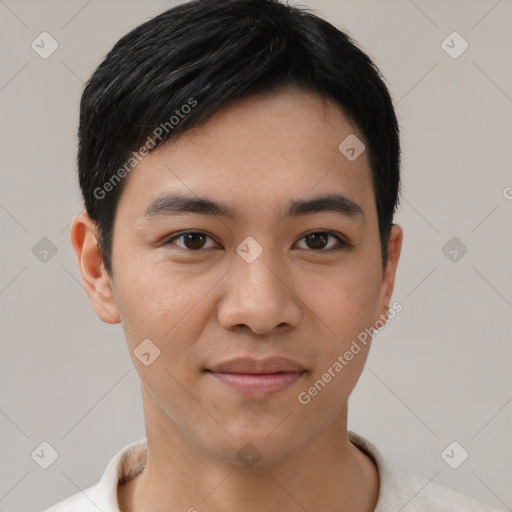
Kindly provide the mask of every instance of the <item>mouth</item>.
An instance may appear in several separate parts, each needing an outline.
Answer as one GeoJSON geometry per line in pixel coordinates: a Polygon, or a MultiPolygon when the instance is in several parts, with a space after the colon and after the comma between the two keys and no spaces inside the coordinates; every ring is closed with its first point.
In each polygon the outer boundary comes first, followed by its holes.
{"type": "Polygon", "coordinates": [[[249,398],[267,398],[285,390],[303,378],[308,371],[299,364],[288,359],[275,357],[262,360],[250,359],[236,359],[204,369],[206,373],[231,389],[249,398]]]}

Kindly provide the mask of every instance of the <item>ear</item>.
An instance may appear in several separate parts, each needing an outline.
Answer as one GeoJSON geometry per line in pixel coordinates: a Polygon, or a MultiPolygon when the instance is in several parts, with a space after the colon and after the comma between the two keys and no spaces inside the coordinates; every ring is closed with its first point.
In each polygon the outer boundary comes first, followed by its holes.
{"type": "Polygon", "coordinates": [[[114,297],[112,282],[103,265],[103,261],[98,242],[98,233],[96,225],[86,213],[80,213],[73,220],[71,224],[71,241],[76,254],[79,268],[82,278],[83,286],[94,308],[96,313],[104,322],[113,324],[120,323],[120,317],[114,297]]]}
{"type": "Polygon", "coordinates": [[[396,271],[400,256],[403,238],[403,229],[398,225],[393,223],[388,244],[388,260],[384,270],[380,287],[379,313],[381,318],[387,320],[389,307],[390,302],[394,286],[396,271]]]}

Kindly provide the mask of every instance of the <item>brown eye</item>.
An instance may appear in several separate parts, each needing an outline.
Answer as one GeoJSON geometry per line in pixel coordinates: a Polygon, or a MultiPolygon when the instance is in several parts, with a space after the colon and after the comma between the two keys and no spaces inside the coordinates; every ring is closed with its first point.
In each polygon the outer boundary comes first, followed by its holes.
{"type": "Polygon", "coordinates": [[[306,245],[307,245],[306,249],[310,249],[314,251],[321,252],[327,252],[330,250],[334,250],[341,249],[347,245],[340,237],[332,233],[328,232],[315,232],[304,236],[300,241],[305,241],[306,245]],[[330,244],[329,246],[329,239],[333,240],[338,243],[330,244]]]}
{"type": "Polygon", "coordinates": [[[168,240],[166,243],[167,245],[172,244],[177,245],[183,249],[191,251],[198,251],[205,248],[209,248],[213,246],[209,247],[205,245],[209,238],[211,241],[211,237],[206,234],[207,233],[190,231],[176,235],[168,240]],[[180,240],[183,242],[181,244],[173,242],[176,240],[180,240]]]}
{"type": "Polygon", "coordinates": [[[206,239],[205,235],[198,233],[187,234],[182,236],[184,243],[185,247],[192,250],[196,250],[200,249],[204,246],[206,239]]]}
{"type": "Polygon", "coordinates": [[[313,233],[315,234],[307,235],[305,238],[309,247],[316,250],[318,249],[322,249],[326,246],[328,241],[329,235],[322,233],[313,233]]]}

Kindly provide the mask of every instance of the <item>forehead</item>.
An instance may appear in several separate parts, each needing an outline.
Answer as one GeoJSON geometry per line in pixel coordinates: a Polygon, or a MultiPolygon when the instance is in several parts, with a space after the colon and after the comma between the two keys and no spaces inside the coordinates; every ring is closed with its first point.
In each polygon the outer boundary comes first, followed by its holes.
{"type": "Polygon", "coordinates": [[[373,192],[369,162],[365,150],[355,159],[347,157],[344,141],[360,143],[355,149],[359,152],[364,145],[362,136],[337,104],[314,93],[294,88],[285,88],[278,91],[237,101],[219,111],[203,125],[187,132],[179,138],[157,148],[142,160],[130,175],[120,202],[137,207],[139,215],[156,199],[166,193],[177,193],[210,197],[231,204],[237,204],[237,211],[243,212],[250,209],[252,215],[275,203],[283,205],[294,199],[336,193],[342,194],[365,209],[372,208],[373,192]]]}

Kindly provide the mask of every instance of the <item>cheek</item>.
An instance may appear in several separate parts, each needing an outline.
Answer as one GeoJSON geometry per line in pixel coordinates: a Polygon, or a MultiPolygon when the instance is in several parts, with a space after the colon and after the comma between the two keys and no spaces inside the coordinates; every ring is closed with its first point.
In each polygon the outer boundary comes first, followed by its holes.
{"type": "Polygon", "coordinates": [[[314,280],[308,280],[307,284],[303,286],[299,296],[308,298],[304,302],[324,328],[328,338],[334,340],[339,350],[344,343],[354,338],[366,327],[372,324],[378,305],[379,291],[377,274],[370,274],[359,268],[352,268],[336,271],[330,270],[327,276],[319,276],[314,280]]]}
{"type": "Polygon", "coordinates": [[[173,396],[175,401],[187,400],[185,389],[191,389],[197,372],[197,352],[192,341],[199,339],[207,317],[205,308],[208,307],[206,293],[213,285],[209,286],[201,278],[188,276],[178,271],[161,272],[156,266],[147,265],[143,270],[126,277],[118,287],[118,297],[116,297],[130,355],[141,380],[151,390],[153,397],[163,408],[165,404],[165,397],[173,396]],[[151,356],[145,361],[143,355],[149,352],[151,356]],[[159,390],[166,390],[163,394],[159,390]]]}
{"type": "Polygon", "coordinates": [[[359,378],[367,358],[371,340],[364,330],[373,324],[373,312],[377,309],[378,297],[377,276],[354,270],[350,272],[331,273],[328,279],[317,279],[308,292],[309,301],[307,305],[312,311],[321,332],[316,335],[317,350],[320,356],[313,367],[312,372],[297,398],[300,405],[312,417],[325,418],[327,414],[332,419],[339,413],[359,378]],[[363,332],[363,341],[359,337],[363,332]]]}
{"type": "Polygon", "coordinates": [[[210,277],[194,275],[181,269],[172,269],[167,265],[155,265],[147,264],[123,279],[116,288],[116,300],[121,317],[130,345],[136,344],[145,338],[153,339],[159,347],[169,349],[169,341],[172,341],[173,351],[180,351],[180,340],[186,341],[198,337],[203,327],[203,322],[207,320],[204,311],[208,296],[208,291],[214,287],[218,279],[210,277]]]}

